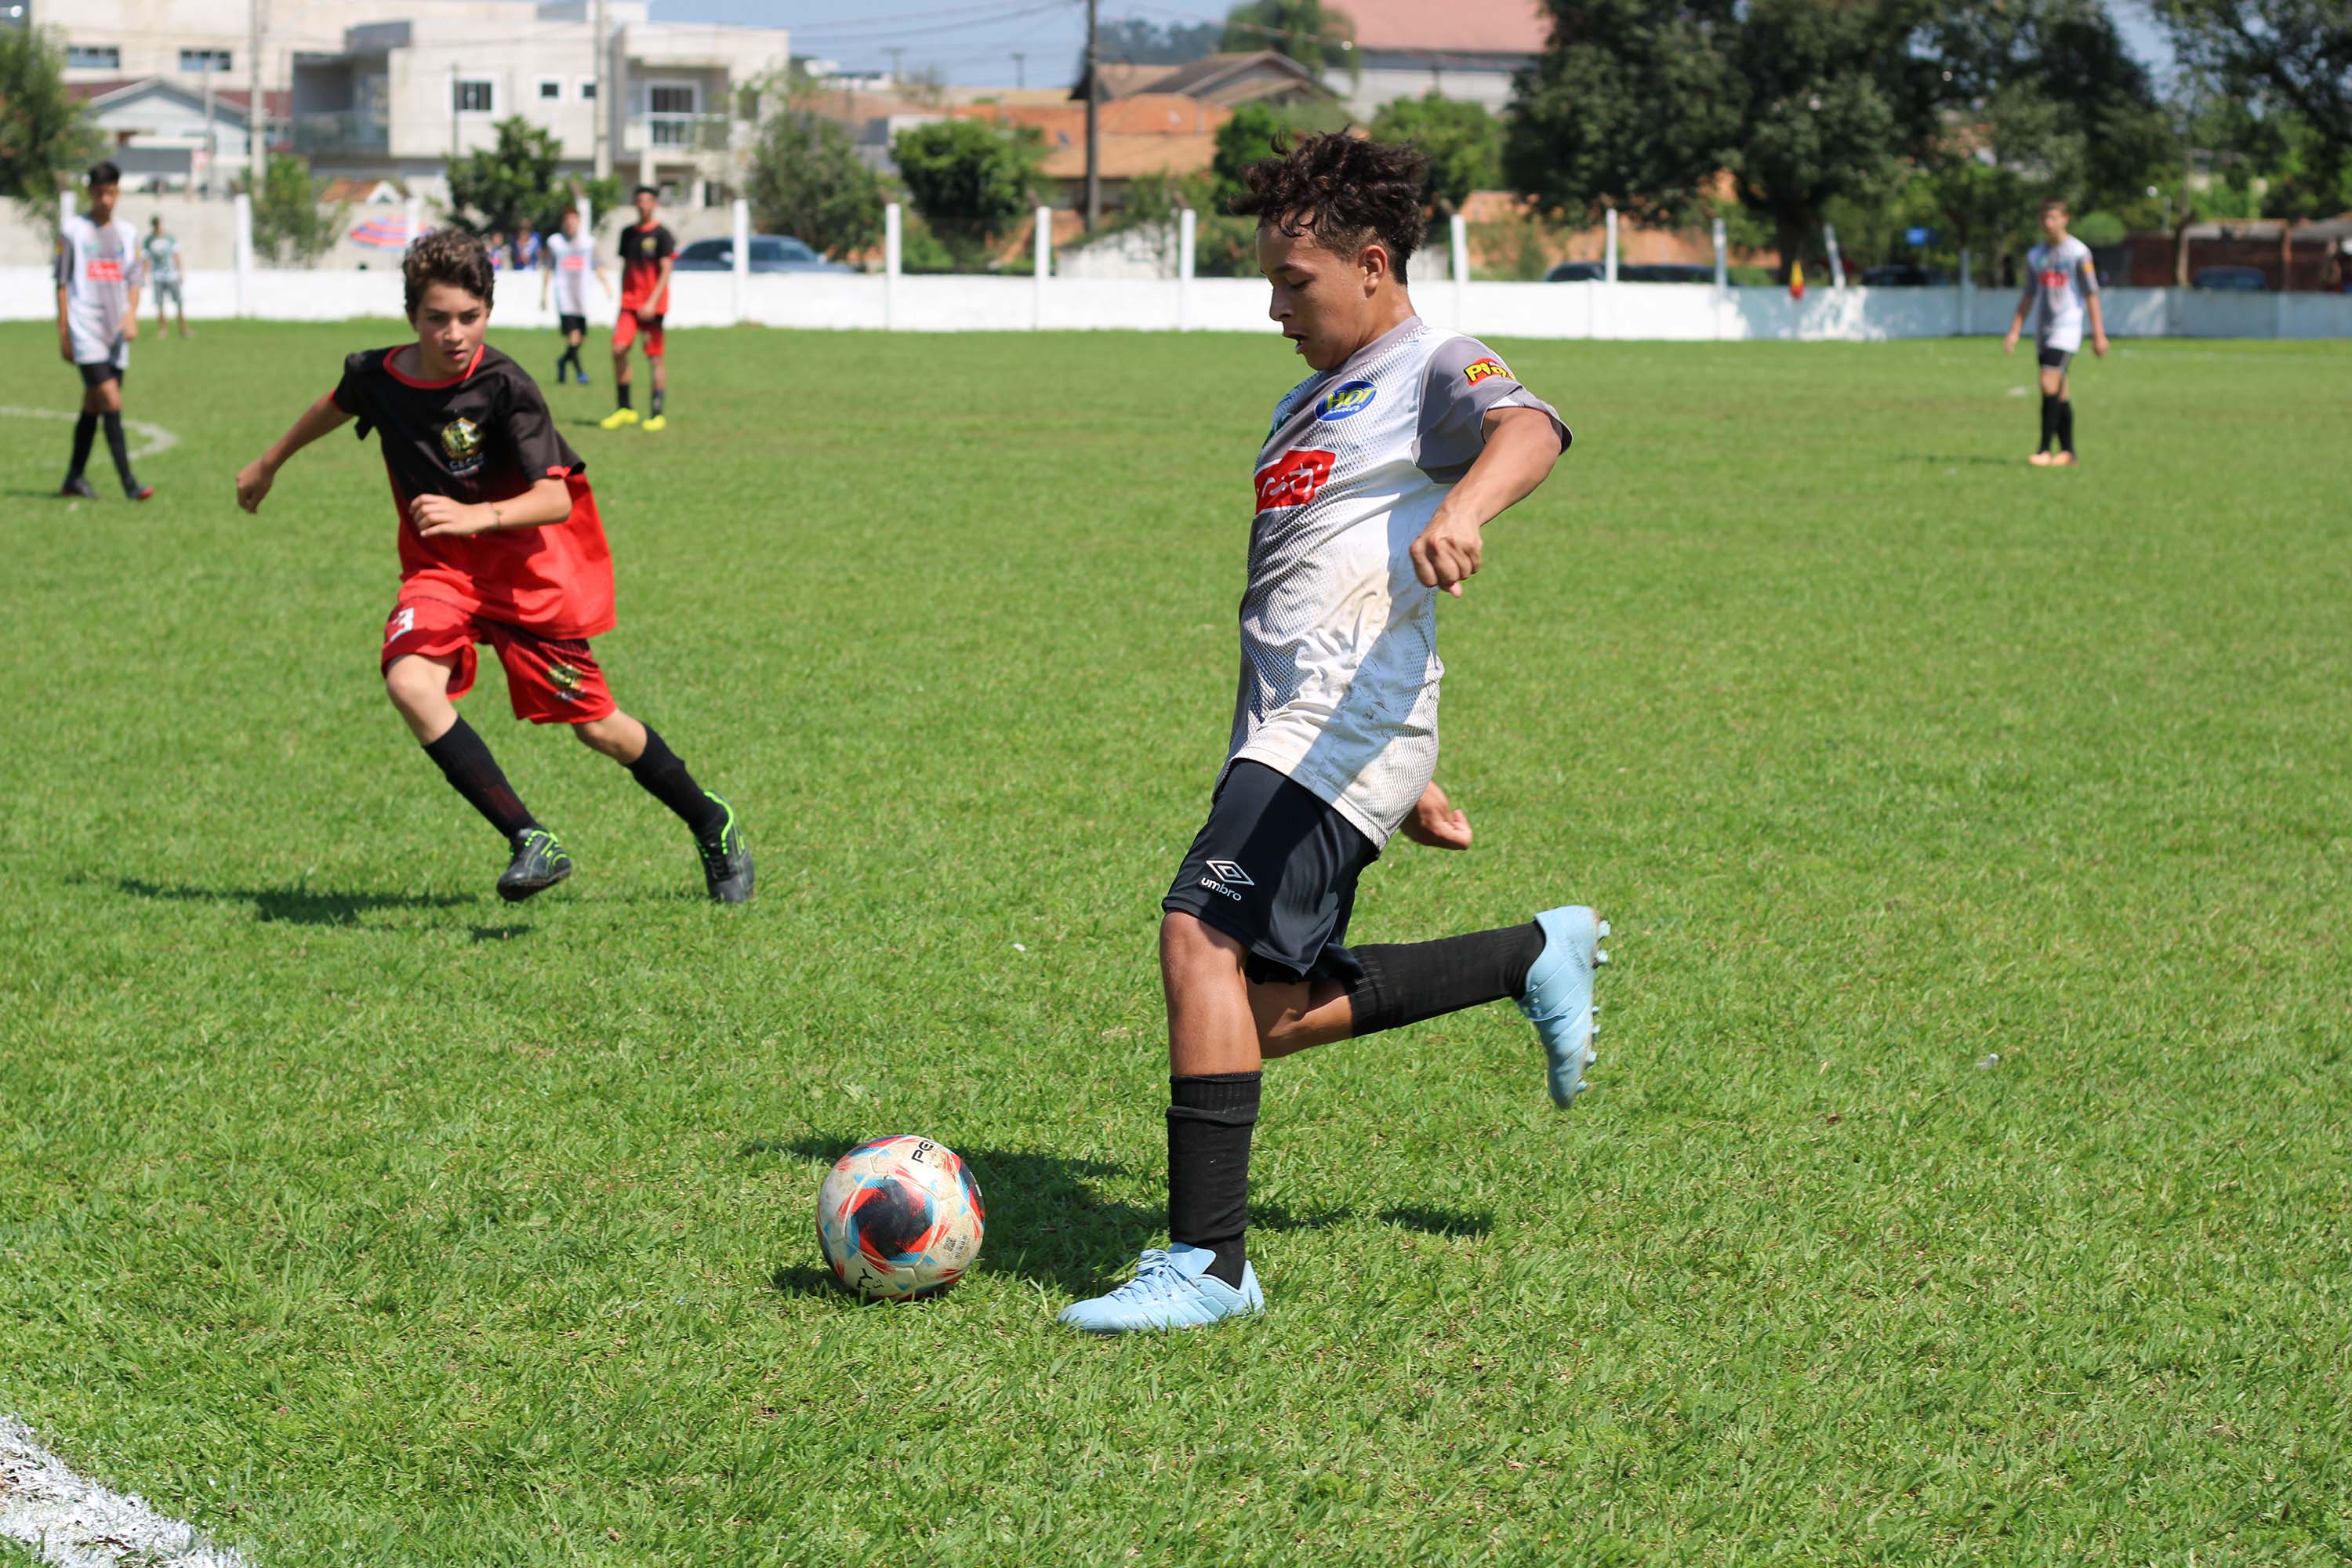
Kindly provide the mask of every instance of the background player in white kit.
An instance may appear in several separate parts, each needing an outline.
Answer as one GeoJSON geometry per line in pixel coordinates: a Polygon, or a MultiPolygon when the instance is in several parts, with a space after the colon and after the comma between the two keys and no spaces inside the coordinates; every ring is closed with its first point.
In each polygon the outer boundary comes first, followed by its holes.
{"type": "Polygon", "coordinates": [[[81,411],[74,430],[71,466],[59,493],[69,498],[99,499],[84,473],[97,431],[102,426],[124,493],[134,501],[151,499],[154,490],[138,481],[130,465],[121,416],[121,384],[129,364],[129,342],[137,337],[139,291],[145,267],[134,225],[114,216],[121,175],[115,163],[101,161],[88,172],[89,213],[66,219],[60,230],[55,269],[60,355],[79,372],[83,386],[81,411]]]}
{"type": "Polygon", "coordinates": [[[584,338],[588,303],[587,280],[592,271],[608,299],[613,289],[606,273],[593,263],[593,236],[583,233],[577,207],[567,207],[560,218],[560,232],[547,237],[540,256],[543,267],[541,309],[546,309],[551,289],[567,349],[557,363],[555,380],[559,384],[567,379],[566,365],[580,385],[590,383],[579,353],[584,338]]]}
{"type": "Polygon", "coordinates": [[[2068,367],[2081,345],[2085,316],[2092,329],[2094,352],[2103,359],[2108,353],[2095,261],[2088,247],[2066,231],[2069,211],[2066,202],[2053,197],[2042,203],[2039,216],[2045,241],[2030,250],[2024,289],[2004,342],[2004,353],[2014,353],[2029,311],[2039,306],[2036,328],[2042,404],[2041,445],[2028,460],[2035,466],[2073,466],[2076,463],[2068,367]]]}
{"type": "Polygon", "coordinates": [[[1483,526],[1538,487],[1570,444],[1568,428],[1480,342],[1423,323],[1406,295],[1406,263],[1423,236],[1419,153],[1336,134],[1307,138],[1254,166],[1234,212],[1258,219],[1258,261],[1273,289],[1270,313],[1316,373],[1279,401],[1255,470],[1255,506],[1240,628],[1244,664],[1228,755],[1207,818],[1164,899],[1160,955],[1170,1022],[1170,1247],[1146,1249],[1132,1281],[1063,1312],[1063,1322],[1096,1333],[1187,1327],[1262,1310],[1264,1300],[1244,1253],[1248,1160],[1265,1059],[1513,997],[1538,1026],[1555,1104],[1571,1103],[1591,1061],[1592,975],[1604,927],[1590,908],[1554,908],[1522,924],[1420,943],[1342,946],[1359,878],[1394,831],[1439,848],[1467,849],[1472,828],[1437,784],[1435,599],[1478,570],[1483,526]]]}

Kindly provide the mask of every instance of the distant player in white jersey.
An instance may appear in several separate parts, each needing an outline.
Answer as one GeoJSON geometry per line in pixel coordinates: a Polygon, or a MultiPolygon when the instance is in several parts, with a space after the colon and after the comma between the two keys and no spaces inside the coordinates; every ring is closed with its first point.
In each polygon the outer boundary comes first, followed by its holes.
{"type": "Polygon", "coordinates": [[[593,236],[583,234],[577,207],[568,207],[563,210],[559,232],[547,237],[539,255],[542,272],[541,309],[546,309],[551,291],[567,348],[556,367],[555,381],[560,384],[570,376],[584,386],[590,381],[579,354],[587,324],[588,298],[587,282],[592,273],[609,299],[613,291],[608,276],[594,261],[593,236]]]}
{"type": "Polygon", "coordinates": [[[1234,212],[1257,219],[1256,258],[1272,288],[1271,314],[1314,373],[1277,403],[1256,461],[1234,726],[1206,820],[1164,898],[1159,952],[1168,1011],[1171,1067],[1169,1247],[1145,1250],[1133,1280],[1062,1313],[1065,1324],[1101,1333],[1193,1326],[1262,1310],[1264,1299],[1244,1252],[1248,1161],[1265,1060],[1499,1000],[1516,999],[1537,1026],[1557,1105],[1574,1100],[1591,1057],[1592,978],[1604,927],[1590,908],[1564,907],[1497,929],[1411,944],[1343,946],[1359,879],[1394,835],[1443,849],[1468,849],[1472,827],[1438,784],[1436,602],[1479,569],[1483,527],[1540,485],[1570,444],[1568,427],[1486,345],[1419,319],[1407,294],[1407,263],[1423,235],[1418,153],[1337,134],[1305,138],[1253,167],[1234,212]]]}
{"type": "Polygon", "coordinates": [[[2037,310],[2036,329],[2042,404],[2041,446],[2028,459],[2034,466],[2074,466],[2076,462],[2068,371],[2081,346],[2086,316],[2092,331],[2094,353],[2104,359],[2108,351],[2095,267],[2089,248],[2067,231],[2069,209],[2063,199],[2053,198],[2042,202],[2039,216],[2045,241],[2030,250],[2024,289],[2004,341],[2004,353],[2014,353],[2029,313],[2037,310]]]}
{"type": "Polygon", "coordinates": [[[159,213],[152,219],[152,229],[143,245],[149,287],[152,289],[158,310],[158,338],[169,333],[171,312],[177,311],[179,335],[184,339],[193,336],[186,321],[183,293],[179,241],[165,232],[163,216],[159,213]]]}
{"type": "Polygon", "coordinates": [[[88,172],[89,213],[65,219],[58,245],[55,271],[60,355],[79,371],[83,385],[81,412],[74,431],[71,466],[59,493],[67,497],[96,500],[98,494],[84,473],[97,431],[102,426],[125,494],[136,501],[150,499],[154,491],[138,481],[131,468],[122,422],[121,384],[129,364],[129,344],[138,335],[138,304],[144,263],[135,226],[114,216],[120,191],[120,170],[112,162],[100,162],[88,172]]]}

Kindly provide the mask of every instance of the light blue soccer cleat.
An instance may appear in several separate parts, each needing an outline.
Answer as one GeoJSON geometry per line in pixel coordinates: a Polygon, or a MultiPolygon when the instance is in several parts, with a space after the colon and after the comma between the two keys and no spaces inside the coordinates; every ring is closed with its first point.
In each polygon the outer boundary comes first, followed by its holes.
{"type": "Polygon", "coordinates": [[[1154,1247],[1142,1251],[1135,1278],[1105,1296],[1073,1303],[1060,1314],[1060,1322],[1084,1331],[1107,1334],[1203,1326],[1225,1318],[1263,1312],[1265,1302],[1252,1267],[1245,1262],[1238,1290],[1205,1272],[1216,1256],[1211,1249],[1176,1243],[1165,1251],[1154,1247]]]}
{"type": "Polygon", "coordinates": [[[1535,917],[1547,942],[1529,972],[1526,990],[1517,1005],[1534,1025],[1549,1061],[1548,1089],[1555,1105],[1567,1110],[1585,1087],[1584,1074],[1597,1060],[1591,1045],[1598,1027],[1593,992],[1598,965],[1608,963],[1608,954],[1597,943],[1610,933],[1610,925],[1588,907],[1570,906],[1546,910],[1535,917]]]}

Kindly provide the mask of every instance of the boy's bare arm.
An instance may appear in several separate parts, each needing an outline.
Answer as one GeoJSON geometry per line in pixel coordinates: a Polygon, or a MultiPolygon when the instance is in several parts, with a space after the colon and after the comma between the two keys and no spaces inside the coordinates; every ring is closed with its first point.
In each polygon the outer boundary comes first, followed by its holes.
{"type": "Polygon", "coordinates": [[[236,477],[237,503],[248,513],[256,512],[271,489],[277,470],[299,450],[345,424],[352,416],[336,404],[332,393],[323,395],[300,416],[285,435],[236,477]]]}
{"type": "Polygon", "coordinates": [[[420,537],[463,536],[564,521],[571,514],[573,503],[565,479],[552,476],[541,478],[524,494],[494,503],[465,503],[449,497],[436,494],[419,495],[410,503],[410,515],[420,537]]]}
{"type": "Polygon", "coordinates": [[[1421,582],[1459,596],[1461,582],[1479,569],[1482,527],[1533,491],[1549,474],[1564,450],[1551,416],[1539,409],[1507,406],[1491,409],[1484,417],[1484,449],[1460,481],[1455,484],[1409,552],[1421,582]]]}

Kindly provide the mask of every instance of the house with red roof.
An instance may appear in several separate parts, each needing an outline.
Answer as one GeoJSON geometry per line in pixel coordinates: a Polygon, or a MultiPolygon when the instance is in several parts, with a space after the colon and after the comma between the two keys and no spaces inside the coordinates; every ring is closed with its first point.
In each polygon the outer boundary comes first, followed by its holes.
{"type": "Polygon", "coordinates": [[[1326,82],[1347,100],[1357,118],[1367,121],[1387,102],[1436,92],[1444,97],[1479,103],[1498,113],[1510,100],[1514,72],[1533,64],[1549,38],[1550,19],[1538,0],[1328,0],[1327,9],[1344,13],[1354,22],[1354,73],[1343,67],[1326,72],[1326,82]]]}

